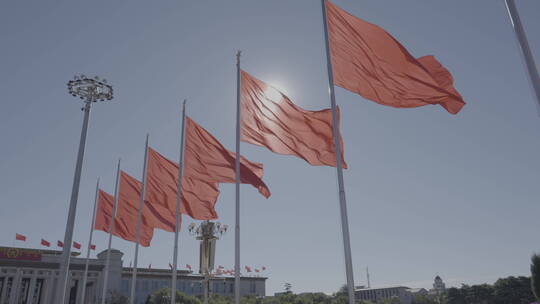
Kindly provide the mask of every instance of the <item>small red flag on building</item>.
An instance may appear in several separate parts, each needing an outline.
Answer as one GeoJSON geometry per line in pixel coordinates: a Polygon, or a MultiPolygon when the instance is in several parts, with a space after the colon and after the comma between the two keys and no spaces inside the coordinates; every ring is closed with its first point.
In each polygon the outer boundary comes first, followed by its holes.
{"type": "Polygon", "coordinates": [[[261,271],[259,269],[255,269],[255,272],[259,273],[261,271]]]}
{"type": "Polygon", "coordinates": [[[91,250],[96,250],[96,245],[92,244],[90,247],[91,250]]]}
{"type": "Polygon", "coordinates": [[[16,235],[15,239],[21,241],[26,241],[26,236],[18,233],[16,233],[16,235]]]}
{"type": "Polygon", "coordinates": [[[43,239],[41,239],[41,245],[46,247],[50,247],[50,242],[47,241],[43,239]]]}
{"type": "Polygon", "coordinates": [[[57,243],[57,247],[64,247],[64,243],[62,241],[58,240],[57,243]]]}
{"type": "Polygon", "coordinates": [[[186,263],[186,268],[188,268],[189,270],[193,270],[192,269],[191,265],[187,264],[186,263]]]}
{"type": "Polygon", "coordinates": [[[77,249],[81,249],[81,244],[77,242],[73,242],[73,247],[77,249]]]}
{"type": "Polygon", "coordinates": [[[245,268],[247,272],[251,272],[251,268],[249,266],[245,266],[245,268]]]}

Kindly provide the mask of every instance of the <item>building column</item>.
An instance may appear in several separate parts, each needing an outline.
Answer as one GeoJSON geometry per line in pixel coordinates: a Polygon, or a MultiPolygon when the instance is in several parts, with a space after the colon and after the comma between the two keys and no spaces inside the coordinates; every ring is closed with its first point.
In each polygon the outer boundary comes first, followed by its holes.
{"type": "Polygon", "coordinates": [[[9,278],[8,274],[6,272],[6,276],[5,274],[4,279],[2,289],[0,296],[0,303],[4,303],[7,295],[7,290],[9,278]]]}
{"type": "Polygon", "coordinates": [[[77,279],[78,283],[77,284],[77,288],[76,303],[79,304],[84,304],[81,301],[82,287],[83,281],[80,276],[80,278],[77,279]]]}
{"type": "Polygon", "coordinates": [[[49,303],[53,303],[52,300],[52,293],[55,283],[54,285],[55,279],[55,272],[53,271],[49,271],[49,275],[44,278],[44,285],[45,283],[44,290],[44,294],[42,298],[43,303],[47,304],[49,303]]]}
{"type": "Polygon", "coordinates": [[[22,271],[21,269],[17,269],[16,275],[14,277],[12,282],[10,295],[9,300],[9,304],[16,304],[20,291],[20,283],[22,275],[22,271]]]}
{"type": "Polygon", "coordinates": [[[34,304],[33,300],[34,298],[34,294],[37,286],[37,270],[34,270],[28,287],[28,298],[26,303],[29,304],[34,304]]]}

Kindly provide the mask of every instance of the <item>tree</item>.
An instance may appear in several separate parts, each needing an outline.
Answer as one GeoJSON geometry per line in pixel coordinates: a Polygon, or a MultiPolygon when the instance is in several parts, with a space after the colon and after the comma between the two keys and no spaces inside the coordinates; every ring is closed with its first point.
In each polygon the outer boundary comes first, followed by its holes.
{"type": "MultiPolygon", "coordinates": [[[[153,293],[149,295],[146,301],[146,304],[170,304],[170,298],[171,292],[170,288],[165,288],[158,290],[153,293]]],[[[181,292],[176,291],[175,300],[176,303],[187,304],[203,304],[198,298],[192,296],[188,296],[181,292]]]]}
{"type": "Polygon", "coordinates": [[[540,302],[540,255],[538,254],[534,254],[531,258],[531,264],[530,268],[531,272],[531,288],[534,295],[537,301],[540,302]]]}
{"type": "Polygon", "coordinates": [[[493,295],[493,303],[498,304],[505,304],[509,303],[516,304],[528,304],[534,301],[534,296],[531,290],[531,283],[529,278],[525,277],[515,277],[511,276],[507,278],[498,279],[493,286],[494,290],[493,295]]]}
{"type": "Polygon", "coordinates": [[[458,288],[453,287],[448,289],[447,290],[446,294],[447,304],[466,304],[464,295],[463,294],[462,290],[458,288]]]}
{"type": "Polygon", "coordinates": [[[416,294],[412,302],[412,304],[438,304],[438,303],[434,298],[428,297],[420,294],[416,294]]]}
{"type": "Polygon", "coordinates": [[[128,298],[125,296],[118,293],[114,291],[110,291],[109,294],[109,296],[106,301],[106,304],[128,304],[128,298]]]}

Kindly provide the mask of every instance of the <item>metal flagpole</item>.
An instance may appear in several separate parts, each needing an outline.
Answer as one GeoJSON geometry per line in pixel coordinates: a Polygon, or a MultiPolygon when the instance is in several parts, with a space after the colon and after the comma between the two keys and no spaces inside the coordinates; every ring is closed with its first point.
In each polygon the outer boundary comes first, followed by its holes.
{"type": "Polygon", "coordinates": [[[90,254],[92,243],[93,234],[95,222],[97,204],[98,200],[99,188],[99,177],[97,180],[95,195],[95,199],[94,203],[93,214],[91,224],[88,243],[86,260],[85,263],[85,269],[84,273],[82,290],[81,295],[81,303],[83,304],[85,303],[86,291],[86,287],[88,275],[89,262],[90,254]]]}
{"type": "Polygon", "coordinates": [[[523,56],[524,63],[528,71],[530,82],[537,101],[537,109],[540,115],[540,79],[538,71],[530,48],[528,42],[520,17],[515,4],[515,0],[505,0],[506,5],[509,16],[514,30],[516,35],[517,40],[521,49],[523,56]]]}
{"type": "Polygon", "coordinates": [[[110,255],[112,242],[112,238],[114,230],[116,213],[118,204],[120,188],[119,182],[120,178],[120,164],[121,160],[119,158],[118,163],[116,181],[114,198],[115,198],[114,204],[111,217],[111,221],[109,227],[109,236],[107,253],[106,258],[105,270],[103,284],[101,303],[105,304],[107,293],[108,278],[110,266],[110,255]]]}
{"type": "Polygon", "coordinates": [[[83,109],[84,113],[83,125],[81,133],[80,141],[72,190],[64,239],[64,245],[60,267],[60,277],[58,283],[56,299],[60,299],[59,303],[61,304],[65,303],[66,297],[66,291],[68,283],[68,276],[71,251],[71,246],[75,221],[76,210],[80,185],[81,174],[85,148],[90,112],[91,102],[85,102],[85,105],[83,109]]]}
{"type": "Polygon", "coordinates": [[[176,302],[175,298],[177,287],[176,289],[177,274],[178,252],[178,236],[180,228],[181,222],[181,216],[180,209],[181,211],[182,189],[182,183],[184,162],[184,146],[185,124],[185,110],[186,100],[184,100],[182,107],[181,135],[180,142],[179,165],[178,179],[177,188],[178,193],[177,195],[175,215],[175,240],[174,244],[173,267],[172,273],[171,296],[171,304],[175,304],[176,302]]]}
{"type": "Polygon", "coordinates": [[[235,162],[236,184],[236,196],[235,219],[235,281],[234,285],[235,289],[235,304],[240,304],[240,179],[241,181],[240,172],[240,114],[240,98],[241,82],[240,63],[241,51],[238,51],[236,55],[237,59],[237,106],[236,137],[236,157],[235,162]]]}
{"type": "Polygon", "coordinates": [[[326,0],[321,0],[323,17],[325,44],[327,64],[328,77],[330,98],[331,102],[333,127],[333,134],[336,157],[336,165],[339,190],[339,195],[341,222],[344,250],[347,285],[348,289],[349,304],[354,304],[355,302],[352,257],[350,242],[350,237],[346,202],[341,154],[341,149],[339,137],[339,123],[337,119],[337,114],[335,97],[333,79],[333,73],[330,52],[330,47],[328,35],[328,30],[326,10],[325,6],[326,0]]]}
{"type": "Polygon", "coordinates": [[[135,304],[135,298],[136,280],[138,260],[138,255],[139,245],[141,237],[142,215],[142,211],[144,203],[146,184],[147,176],[146,178],[147,165],[148,149],[148,145],[149,135],[147,134],[146,138],[143,169],[142,186],[137,218],[136,237],[134,265],[132,269],[132,278],[130,296],[129,300],[131,304],[135,304]]]}

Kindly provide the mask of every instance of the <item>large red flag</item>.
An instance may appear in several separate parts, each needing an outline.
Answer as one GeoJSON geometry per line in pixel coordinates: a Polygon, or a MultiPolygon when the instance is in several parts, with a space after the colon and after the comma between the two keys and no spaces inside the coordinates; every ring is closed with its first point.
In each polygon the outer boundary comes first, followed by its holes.
{"type": "MultiPolygon", "coordinates": [[[[173,224],[173,232],[175,219],[178,182],[178,164],[166,158],[152,148],[148,148],[148,153],[147,174],[146,199],[149,203],[149,206],[160,210],[159,213],[173,224]]],[[[189,177],[184,175],[182,181],[182,196],[181,213],[186,214],[195,219],[202,220],[209,220],[219,218],[214,208],[219,194],[218,186],[216,182],[205,181],[189,177]]]]}
{"type": "MultiPolygon", "coordinates": [[[[211,134],[188,117],[186,117],[185,167],[184,173],[189,177],[223,183],[235,183],[235,166],[236,154],[228,150],[214,137],[211,134]]],[[[246,184],[250,184],[259,190],[262,195],[268,198],[271,192],[262,180],[263,170],[262,164],[251,162],[241,156],[240,161],[241,183],[246,184]]]]}
{"type": "Polygon", "coordinates": [[[400,108],[409,108],[422,106],[430,104],[439,104],[452,114],[457,114],[465,104],[461,96],[453,86],[453,78],[446,68],[441,65],[433,56],[426,56],[416,59],[393,37],[380,27],[362,20],[352,15],[326,0],[326,6],[328,30],[334,78],[334,84],[378,103],[389,106],[400,108]]]}
{"type": "MultiPolygon", "coordinates": [[[[332,113],[330,109],[318,111],[311,111],[305,110],[293,104],[287,96],[242,70],[241,75],[241,141],[265,147],[278,154],[293,155],[303,159],[312,165],[321,165],[336,166],[336,159],[333,136],[332,119],[332,113]]],[[[347,167],[343,158],[343,143],[340,136],[340,140],[343,168],[347,167]]]]}
{"type": "MultiPolygon", "coordinates": [[[[111,195],[101,190],[99,190],[95,224],[94,228],[108,233],[111,221],[114,202],[114,196],[111,195]]],[[[134,220],[129,218],[134,216],[124,214],[119,218],[118,216],[121,211],[118,207],[117,216],[115,219],[115,225],[112,234],[127,241],[136,242],[136,228],[135,223],[132,228],[130,224],[126,224],[126,222],[130,222],[134,220]]],[[[152,229],[142,225],[141,232],[141,240],[140,244],[144,246],[149,246],[153,233],[152,229]]],[[[133,212],[133,208],[125,207],[122,209],[126,209],[131,213],[133,212]]],[[[136,223],[137,213],[135,208],[135,218],[134,222],[136,223]]],[[[121,198],[119,198],[119,207],[120,207],[121,198]]]]}

